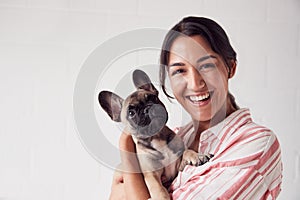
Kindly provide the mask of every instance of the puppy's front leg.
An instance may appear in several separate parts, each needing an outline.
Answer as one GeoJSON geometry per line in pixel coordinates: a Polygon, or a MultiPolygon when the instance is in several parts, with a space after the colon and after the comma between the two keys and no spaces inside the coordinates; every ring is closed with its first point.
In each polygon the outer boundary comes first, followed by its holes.
{"type": "Polygon", "coordinates": [[[182,160],[180,164],[179,171],[182,171],[186,165],[198,166],[202,165],[210,160],[213,156],[212,154],[200,154],[192,150],[188,149],[184,151],[182,158],[182,160]]]}
{"type": "Polygon", "coordinates": [[[166,188],[162,185],[161,178],[162,170],[158,171],[144,173],[144,178],[149,191],[150,192],[151,200],[169,200],[170,198],[169,194],[166,188]]]}

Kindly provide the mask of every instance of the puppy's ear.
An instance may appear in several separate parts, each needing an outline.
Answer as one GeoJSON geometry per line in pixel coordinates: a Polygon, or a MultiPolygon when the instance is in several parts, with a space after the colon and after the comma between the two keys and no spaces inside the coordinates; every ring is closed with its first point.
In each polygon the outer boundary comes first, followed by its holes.
{"type": "Polygon", "coordinates": [[[115,94],[109,91],[101,91],[98,96],[98,99],[101,106],[110,117],[113,121],[120,122],[121,120],[120,114],[121,115],[122,104],[124,100],[122,98],[115,94]]]}
{"type": "Polygon", "coordinates": [[[148,76],[144,71],[140,70],[135,70],[132,75],[134,84],[137,89],[142,89],[153,92],[157,95],[158,95],[158,91],[157,90],[151,82],[150,78],[148,76]]]}

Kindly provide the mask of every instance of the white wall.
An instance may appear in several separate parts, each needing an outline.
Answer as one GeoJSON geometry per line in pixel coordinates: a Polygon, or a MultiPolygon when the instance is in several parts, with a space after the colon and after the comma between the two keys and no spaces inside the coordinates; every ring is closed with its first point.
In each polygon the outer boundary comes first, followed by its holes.
{"type": "Polygon", "coordinates": [[[281,142],[284,167],[283,188],[279,199],[300,199],[300,175],[300,150],[299,146],[300,110],[300,0],[254,0],[250,1],[232,0],[206,0],[166,1],[154,0],[150,1],[132,0],[125,1],[77,0],[0,0],[0,121],[0,199],[36,200],[87,199],[107,199],[110,189],[112,170],[100,164],[85,150],[77,134],[73,117],[72,102],[75,80],[83,63],[94,49],[103,42],[116,35],[129,30],[147,27],[169,28],[184,16],[191,15],[207,16],[216,20],[225,28],[238,54],[238,71],[230,86],[241,106],[250,108],[256,121],[273,129],[281,142]]]}

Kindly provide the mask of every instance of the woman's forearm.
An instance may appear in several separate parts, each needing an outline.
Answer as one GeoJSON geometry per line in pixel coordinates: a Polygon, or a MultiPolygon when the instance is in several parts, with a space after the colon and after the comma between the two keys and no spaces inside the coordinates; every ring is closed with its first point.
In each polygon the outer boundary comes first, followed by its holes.
{"type": "Polygon", "coordinates": [[[135,146],[131,136],[125,133],[124,132],[121,136],[119,144],[121,155],[122,164],[123,178],[126,196],[126,199],[135,200],[133,199],[141,200],[150,198],[149,192],[145,183],[143,175],[141,172],[139,165],[138,160],[135,153],[135,146]]]}
{"type": "Polygon", "coordinates": [[[125,173],[124,176],[124,184],[126,196],[126,199],[131,200],[146,200],[150,198],[150,196],[147,188],[144,181],[143,175],[139,173],[125,173]]]}

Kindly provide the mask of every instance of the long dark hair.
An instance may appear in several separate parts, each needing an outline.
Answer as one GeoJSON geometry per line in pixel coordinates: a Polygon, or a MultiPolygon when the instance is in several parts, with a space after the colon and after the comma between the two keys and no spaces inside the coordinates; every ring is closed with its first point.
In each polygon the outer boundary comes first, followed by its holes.
{"type": "MultiPolygon", "coordinates": [[[[198,35],[204,38],[210,45],[213,51],[219,55],[223,60],[228,68],[230,73],[232,66],[232,61],[236,62],[236,53],[230,43],[227,35],[223,29],[219,24],[212,20],[207,18],[190,16],[183,19],[172,28],[170,30],[165,37],[162,47],[160,58],[160,83],[163,91],[166,96],[170,98],[174,98],[167,93],[165,85],[166,71],[166,67],[169,63],[170,49],[175,39],[181,35],[190,36],[194,36],[198,35]]],[[[235,106],[234,98],[229,92],[230,99],[233,99],[233,106],[235,106]]]]}

